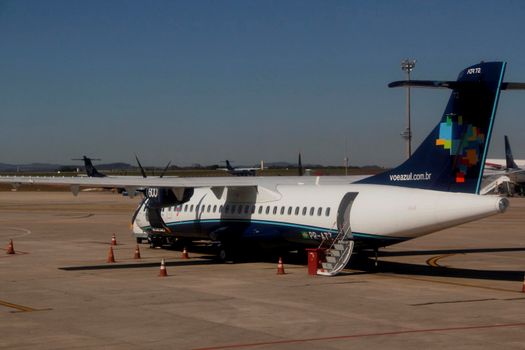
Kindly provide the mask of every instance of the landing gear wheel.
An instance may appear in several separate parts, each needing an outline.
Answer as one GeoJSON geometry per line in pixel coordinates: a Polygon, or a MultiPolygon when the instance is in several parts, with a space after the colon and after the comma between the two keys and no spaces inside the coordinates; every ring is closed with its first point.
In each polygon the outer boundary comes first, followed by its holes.
{"type": "Polygon", "coordinates": [[[218,256],[219,259],[224,262],[226,261],[228,256],[227,252],[225,248],[221,248],[219,251],[218,256]]]}
{"type": "Polygon", "coordinates": [[[163,239],[161,238],[154,237],[150,237],[149,239],[148,237],[148,242],[151,249],[157,248],[158,247],[162,247],[163,243],[163,239]]]}
{"type": "Polygon", "coordinates": [[[223,263],[234,263],[234,250],[230,247],[220,246],[217,255],[218,260],[223,263]]]}

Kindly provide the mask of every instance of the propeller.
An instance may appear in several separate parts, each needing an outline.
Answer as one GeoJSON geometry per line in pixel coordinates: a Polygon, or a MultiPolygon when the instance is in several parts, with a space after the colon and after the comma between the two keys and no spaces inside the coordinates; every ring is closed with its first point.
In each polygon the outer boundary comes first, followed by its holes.
{"type": "MultiPolygon", "coordinates": [[[[145,170],[141,164],[137,155],[135,153],[135,157],[138,165],[142,174],[143,178],[147,178],[147,175],[145,170]]],[[[164,176],[168,169],[171,164],[171,162],[170,160],[163,170],[159,177],[162,178],[164,176]]]]}

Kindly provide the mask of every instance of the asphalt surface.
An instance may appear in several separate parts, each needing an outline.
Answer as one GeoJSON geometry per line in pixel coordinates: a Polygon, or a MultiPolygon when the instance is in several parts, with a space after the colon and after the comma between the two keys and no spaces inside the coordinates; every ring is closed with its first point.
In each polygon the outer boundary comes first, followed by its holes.
{"type": "Polygon", "coordinates": [[[81,193],[78,197],[58,192],[0,192],[0,248],[6,248],[12,238],[16,254],[10,255],[0,250],[0,349],[159,349],[285,349],[458,348],[465,349],[492,348],[525,349],[525,295],[522,290],[525,267],[525,199],[511,199],[511,208],[504,214],[436,233],[382,250],[377,269],[366,259],[354,261],[344,273],[333,278],[307,275],[306,262],[284,259],[286,275],[276,275],[277,262],[264,259],[235,264],[218,264],[204,251],[190,251],[190,260],[184,260],[178,250],[152,249],[140,244],[142,260],[133,259],[136,244],[130,232],[129,222],[137,200],[110,193],[81,193]],[[118,243],[114,248],[116,263],[106,263],[113,232],[118,243]],[[161,258],[166,258],[168,277],[158,277],[161,258]]]}

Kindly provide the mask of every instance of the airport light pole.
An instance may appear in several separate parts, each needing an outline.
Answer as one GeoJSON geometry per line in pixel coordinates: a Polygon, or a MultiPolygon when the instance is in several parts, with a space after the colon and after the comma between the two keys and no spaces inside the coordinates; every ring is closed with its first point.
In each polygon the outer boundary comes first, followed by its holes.
{"type": "MultiPolygon", "coordinates": [[[[407,142],[407,159],[412,155],[411,142],[412,138],[411,121],[410,98],[411,98],[410,89],[410,85],[408,85],[407,88],[406,108],[407,112],[407,126],[405,130],[401,135],[407,142]]],[[[401,69],[406,72],[407,76],[407,81],[410,82],[410,73],[414,68],[417,60],[412,60],[407,58],[401,61],[401,69]]]]}

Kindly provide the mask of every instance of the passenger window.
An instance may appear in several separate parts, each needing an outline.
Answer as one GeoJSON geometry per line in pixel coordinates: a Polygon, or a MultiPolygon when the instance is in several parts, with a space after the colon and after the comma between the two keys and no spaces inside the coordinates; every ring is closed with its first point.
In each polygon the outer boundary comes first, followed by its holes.
{"type": "Polygon", "coordinates": [[[296,207],[295,211],[295,215],[299,215],[299,212],[300,208],[298,207],[296,207]]]}
{"type": "Polygon", "coordinates": [[[232,205],[231,208],[231,213],[234,214],[235,214],[236,209],[236,205],[232,205]]]}
{"type": "Polygon", "coordinates": [[[245,205],[244,213],[247,214],[248,214],[250,210],[250,206],[249,205],[245,205]]]}
{"type": "Polygon", "coordinates": [[[211,210],[211,205],[208,205],[207,210],[208,214],[211,210]]]}
{"type": "Polygon", "coordinates": [[[278,208],[279,207],[275,206],[273,208],[273,215],[276,215],[277,213],[278,208]]]}
{"type": "Polygon", "coordinates": [[[229,205],[225,205],[224,208],[224,213],[227,213],[225,214],[229,213],[229,205]]]}
{"type": "Polygon", "coordinates": [[[315,209],[316,208],[312,207],[311,206],[309,215],[312,216],[313,216],[315,209]]]}
{"type": "Polygon", "coordinates": [[[259,206],[258,213],[258,214],[262,214],[263,208],[263,206],[259,206]]]}
{"type": "Polygon", "coordinates": [[[330,214],[330,207],[327,207],[325,212],[325,216],[329,216],[330,214]]]}
{"type": "Polygon", "coordinates": [[[188,205],[186,205],[188,204],[184,205],[184,211],[185,213],[188,209],[188,205]]]}
{"type": "Polygon", "coordinates": [[[267,206],[266,209],[266,214],[269,214],[270,210],[270,206],[267,206]]]}
{"type": "Polygon", "coordinates": [[[195,210],[198,214],[200,207],[200,205],[196,205],[195,210]]]}
{"type": "Polygon", "coordinates": [[[285,209],[284,205],[283,207],[282,205],[280,213],[282,215],[284,215],[285,209]]]}
{"type": "Polygon", "coordinates": [[[317,213],[318,216],[321,216],[322,214],[322,207],[319,207],[317,213]]]}
{"type": "Polygon", "coordinates": [[[190,207],[190,210],[188,211],[193,212],[193,210],[194,206],[192,204],[190,207]]]}
{"type": "Polygon", "coordinates": [[[251,208],[251,214],[254,214],[255,212],[255,205],[252,205],[251,208]]]}
{"type": "Polygon", "coordinates": [[[307,211],[307,207],[303,207],[302,214],[304,216],[305,216],[307,211]]]}
{"type": "Polygon", "coordinates": [[[215,213],[217,209],[217,205],[214,205],[213,208],[213,213],[215,213]]]}
{"type": "Polygon", "coordinates": [[[222,213],[223,211],[223,205],[220,205],[219,209],[219,213],[222,213]]]}
{"type": "Polygon", "coordinates": [[[292,214],[292,207],[290,207],[292,206],[288,207],[288,211],[287,214],[290,215],[292,214]]]}
{"type": "Polygon", "coordinates": [[[239,205],[238,207],[238,211],[237,211],[240,215],[242,211],[242,205],[239,205]]]}

